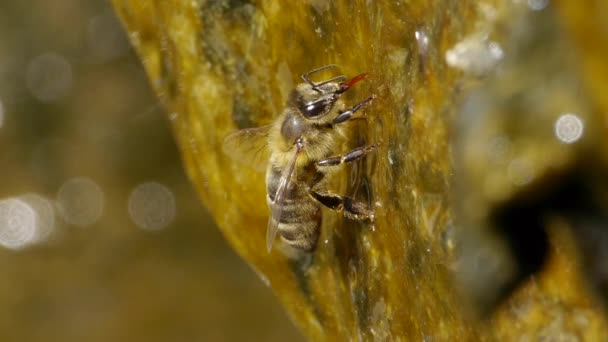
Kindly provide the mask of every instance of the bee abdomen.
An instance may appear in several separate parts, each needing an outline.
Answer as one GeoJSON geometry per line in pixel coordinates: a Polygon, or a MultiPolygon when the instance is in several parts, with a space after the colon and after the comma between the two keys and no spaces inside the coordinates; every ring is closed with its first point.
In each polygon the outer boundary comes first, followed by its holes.
{"type": "Polygon", "coordinates": [[[281,207],[280,217],[270,217],[271,220],[278,219],[278,232],[284,242],[297,249],[305,251],[311,251],[315,249],[320,234],[321,218],[321,209],[318,203],[310,196],[306,187],[299,183],[295,182],[291,182],[287,187],[281,203],[275,203],[275,197],[282,171],[278,168],[272,167],[268,170],[267,179],[267,200],[268,204],[271,209],[278,205],[282,206],[281,207]]]}
{"type": "Polygon", "coordinates": [[[283,241],[289,245],[295,248],[306,251],[313,251],[316,247],[320,232],[320,220],[310,220],[306,222],[290,223],[280,223],[279,228],[279,233],[283,241]]]}
{"type": "Polygon", "coordinates": [[[311,251],[315,249],[320,234],[321,216],[321,208],[315,203],[307,195],[299,197],[285,199],[278,225],[278,232],[284,242],[291,246],[300,250],[311,251]]]}

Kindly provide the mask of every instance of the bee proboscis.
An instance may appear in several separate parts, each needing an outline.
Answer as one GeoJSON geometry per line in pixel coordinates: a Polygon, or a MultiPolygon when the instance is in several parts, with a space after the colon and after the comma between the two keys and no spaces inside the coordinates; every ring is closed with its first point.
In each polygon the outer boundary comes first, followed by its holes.
{"type": "Polygon", "coordinates": [[[326,176],[337,167],[360,159],[376,148],[376,144],[356,148],[344,154],[335,154],[334,150],[338,141],[344,137],[345,122],[353,118],[354,114],[374,99],[374,94],[348,109],[340,96],[367,76],[366,72],[348,80],[342,75],[317,83],[310,80],[310,76],[323,70],[338,67],[332,64],[305,73],[301,77],[304,82],[297,85],[289,96],[286,107],[278,118],[270,125],[240,130],[228,136],[224,144],[224,150],[234,158],[246,162],[259,163],[261,158],[266,164],[267,201],[270,211],[270,216],[267,231],[267,248],[269,253],[278,232],[283,241],[298,250],[313,251],[316,247],[320,235],[321,219],[321,205],[342,213],[350,219],[365,220],[373,220],[374,212],[364,204],[346,196],[342,196],[326,190],[326,176]],[[263,158],[255,151],[262,151],[263,158]]]}

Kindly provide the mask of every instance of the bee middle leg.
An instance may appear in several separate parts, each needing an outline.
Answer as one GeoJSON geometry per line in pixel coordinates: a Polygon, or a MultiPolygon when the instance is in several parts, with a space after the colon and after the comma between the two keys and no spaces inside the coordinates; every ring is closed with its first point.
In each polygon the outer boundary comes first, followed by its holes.
{"type": "Polygon", "coordinates": [[[326,158],[321,160],[316,163],[317,167],[322,167],[337,166],[346,163],[355,161],[363,157],[368,153],[376,149],[377,145],[373,144],[367,146],[356,148],[345,154],[326,158]]]}
{"type": "MultiPolygon", "coordinates": [[[[325,173],[319,170],[313,180],[308,186],[308,190],[311,196],[317,201],[323,205],[335,211],[342,212],[345,217],[356,220],[374,220],[374,211],[361,202],[354,200],[353,198],[332,193],[322,189],[319,184],[325,173]]],[[[356,148],[345,154],[326,158],[318,161],[316,165],[320,169],[327,167],[338,166],[350,162],[356,161],[375,149],[378,146],[374,144],[372,145],[356,148]]]]}

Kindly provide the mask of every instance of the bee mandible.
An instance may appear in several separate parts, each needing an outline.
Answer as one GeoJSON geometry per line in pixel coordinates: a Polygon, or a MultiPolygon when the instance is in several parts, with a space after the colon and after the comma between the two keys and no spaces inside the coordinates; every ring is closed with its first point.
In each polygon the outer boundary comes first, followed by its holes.
{"type": "Polygon", "coordinates": [[[246,162],[252,162],[256,155],[255,150],[262,150],[265,157],[266,166],[267,203],[270,211],[266,240],[269,253],[278,232],[286,244],[298,250],[311,252],[316,248],[319,237],[322,218],[321,213],[321,205],[342,213],[347,218],[358,220],[373,220],[374,212],[364,204],[346,196],[342,196],[326,190],[326,176],[343,164],[358,160],[376,148],[374,144],[356,148],[344,154],[335,155],[335,149],[339,141],[345,137],[345,122],[353,118],[354,114],[374,99],[374,94],[349,109],[341,98],[342,94],[367,77],[367,73],[361,74],[348,80],[342,75],[317,83],[310,80],[310,76],[323,70],[338,67],[332,64],[307,72],[301,76],[303,83],[298,84],[288,97],[287,105],[279,117],[270,125],[240,130],[228,136],[224,143],[224,150],[234,158],[246,162]]]}

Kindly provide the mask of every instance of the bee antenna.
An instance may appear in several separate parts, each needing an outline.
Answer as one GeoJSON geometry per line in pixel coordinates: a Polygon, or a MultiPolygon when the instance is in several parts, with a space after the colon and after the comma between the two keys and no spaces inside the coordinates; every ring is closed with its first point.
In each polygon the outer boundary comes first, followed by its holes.
{"type": "Polygon", "coordinates": [[[333,82],[338,81],[343,81],[347,78],[345,77],[347,76],[341,75],[330,79],[316,84],[316,87],[322,86],[322,85],[333,82]]]}
{"type": "Polygon", "coordinates": [[[325,81],[319,83],[315,83],[310,80],[309,76],[318,72],[331,68],[336,68],[339,66],[335,64],[330,64],[325,66],[324,66],[307,72],[301,75],[301,78],[312,87],[312,89],[318,92],[322,92],[321,91],[318,87],[328,83],[340,80],[343,80],[347,78],[343,75],[338,76],[325,81]]]}

